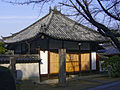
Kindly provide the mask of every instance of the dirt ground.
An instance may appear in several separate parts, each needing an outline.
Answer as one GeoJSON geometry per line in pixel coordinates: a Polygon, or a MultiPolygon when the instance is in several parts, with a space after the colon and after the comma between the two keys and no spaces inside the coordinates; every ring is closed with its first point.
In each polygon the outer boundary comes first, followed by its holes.
{"type": "Polygon", "coordinates": [[[35,82],[32,80],[24,80],[20,83],[22,84],[17,85],[17,90],[85,90],[89,88],[94,87],[105,84],[116,81],[120,80],[120,78],[110,78],[106,76],[96,75],[92,75],[90,76],[76,76],[69,79],[67,79],[67,81],[66,86],[59,86],[59,85],[56,81],[58,80],[56,79],[48,80],[44,81],[41,83],[35,82]]]}

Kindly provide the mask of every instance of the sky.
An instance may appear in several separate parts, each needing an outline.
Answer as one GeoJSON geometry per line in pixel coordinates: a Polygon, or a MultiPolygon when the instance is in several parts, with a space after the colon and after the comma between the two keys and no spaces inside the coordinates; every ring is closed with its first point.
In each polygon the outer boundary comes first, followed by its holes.
{"type": "MultiPolygon", "coordinates": [[[[57,3],[61,0],[57,1],[57,0],[56,1],[53,5],[53,2],[51,5],[50,3],[48,7],[46,4],[42,9],[42,12],[40,6],[41,5],[36,5],[34,6],[33,4],[29,5],[15,5],[8,3],[2,2],[2,0],[0,0],[0,39],[1,37],[1,36],[6,37],[11,35],[22,30],[32,24],[39,19],[49,13],[49,6],[51,6],[52,6],[52,9],[56,4],[57,3]]],[[[100,15],[99,17],[101,17],[100,15]]],[[[62,11],[62,8],[61,9],[62,11]]]]}
{"type": "MultiPolygon", "coordinates": [[[[15,33],[20,31],[32,24],[39,19],[44,16],[48,13],[49,13],[49,7],[50,6],[52,6],[52,8],[61,0],[57,1],[57,0],[53,3],[49,3],[49,6],[47,6],[48,5],[44,5],[43,9],[42,7],[42,12],[40,6],[41,5],[35,5],[35,8],[33,4],[29,5],[15,5],[8,3],[2,2],[2,0],[0,0],[0,39],[2,35],[4,37],[10,36],[15,33]]],[[[65,9],[64,6],[63,8],[65,9]]],[[[62,11],[62,8],[61,9],[62,11]]]]}
{"type": "Polygon", "coordinates": [[[41,13],[40,9],[41,8],[36,5],[34,8],[34,5],[13,5],[9,3],[7,3],[0,1],[0,39],[2,35],[4,37],[9,36],[14,33],[18,32],[22,30],[36,21],[48,13],[49,9],[49,7],[44,8],[41,13]]]}

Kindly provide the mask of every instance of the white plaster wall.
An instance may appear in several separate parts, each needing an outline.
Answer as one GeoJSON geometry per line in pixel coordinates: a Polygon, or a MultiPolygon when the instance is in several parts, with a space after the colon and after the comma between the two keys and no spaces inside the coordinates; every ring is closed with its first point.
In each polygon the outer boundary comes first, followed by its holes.
{"type": "Polygon", "coordinates": [[[92,70],[96,70],[96,52],[92,52],[91,55],[91,64],[92,66],[91,65],[92,70]]]}
{"type": "Polygon", "coordinates": [[[0,66],[8,67],[10,65],[8,64],[0,64],[0,66]]]}
{"type": "Polygon", "coordinates": [[[48,74],[48,51],[40,51],[40,58],[42,59],[41,64],[41,74],[48,74]]]}
{"type": "MultiPolygon", "coordinates": [[[[39,64],[37,63],[23,63],[21,64],[16,64],[17,75],[17,79],[24,79],[37,78],[39,77],[39,64]]],[[[10,65],[8,64],[0,64],[0,66],[8,67],[10,65]]]]}
{"type": "Polygon", "coordinates": [[[39,64],[37,63],[26,63],[24,64],[16,64],[17,76],[18,79],[22,79],[20,78],[25,79],[34,78],[39,77],[39,64]]]}

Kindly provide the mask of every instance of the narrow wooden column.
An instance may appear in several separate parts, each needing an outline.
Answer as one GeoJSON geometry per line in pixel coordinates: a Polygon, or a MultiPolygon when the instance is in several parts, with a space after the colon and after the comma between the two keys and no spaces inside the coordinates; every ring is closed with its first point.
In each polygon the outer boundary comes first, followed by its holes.
{"type": "MultiPolygon", "coordinates": [[[[39,66],[39,81],[41,82],[42,81],[41,70],[41,61],[38,62],[39,66]]],[[[38,51],[39,59],[41,59],[40,52],[40,47],[36,49],[38,51]]]]}
{"type": "Polygon", "coordinates": [[[81,77],[81,53],[79,51],[79,74],[81,77]]]}
{"type": "Polygon", "coordinates": [[[81,43],[80,42],[78,43],[79,49],[79,76],[81,76],[81,43]]]}
{"type": "Polygon", "coordinates": [[[50,51],[48,51],[48,80],[50,77],[50,51]]]}
{"type": "Polygon", "coordinates": [[[40,66],[41,61],[39,61],[39,81],[41,82],[42,81],[41,76],[41,66],[40,68],[41,64],[40,66]]]}
{"type": "Polygon", "coordinates": [[[65,86],[66,84],[66,49],[59,49],[59,85],[65,86]]]}

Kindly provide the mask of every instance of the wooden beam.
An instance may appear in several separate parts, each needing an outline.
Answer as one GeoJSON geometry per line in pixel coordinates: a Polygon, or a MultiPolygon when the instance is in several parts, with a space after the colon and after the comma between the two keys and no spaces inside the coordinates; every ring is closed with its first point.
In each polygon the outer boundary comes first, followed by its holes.
{"type": "Polygon", "coordinates": [[[65,86],[66,84],[66,49],[59,49],[59,85],[65,86]]]}

